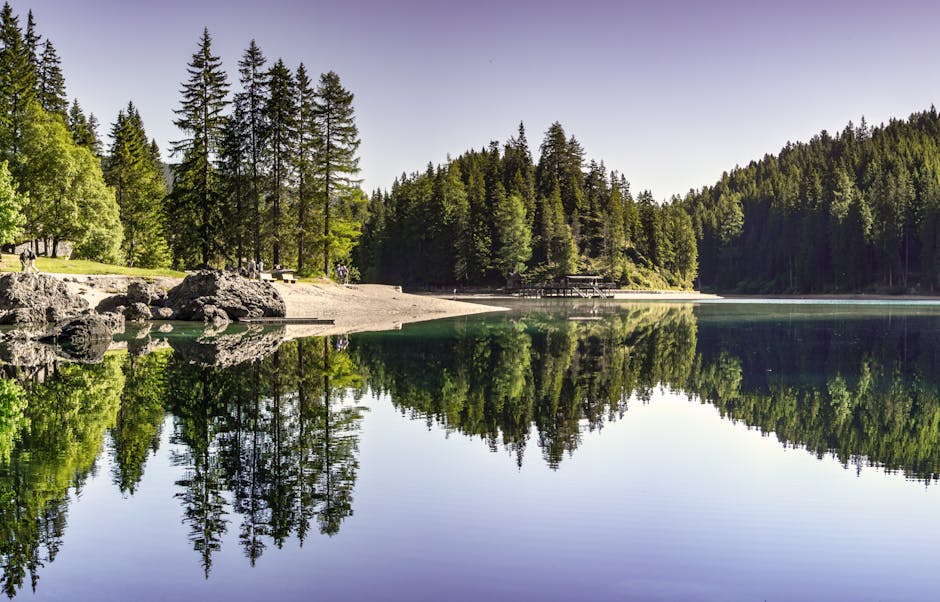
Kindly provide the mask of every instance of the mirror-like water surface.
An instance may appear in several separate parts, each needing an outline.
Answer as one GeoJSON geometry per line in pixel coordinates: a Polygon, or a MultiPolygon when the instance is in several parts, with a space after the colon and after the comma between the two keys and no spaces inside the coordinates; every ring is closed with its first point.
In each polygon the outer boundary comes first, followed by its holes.
{"type": "Polygon", "coordinates": [[[393,332],[286,341],[280,328],[127,332],[99,364],[64,363],[46,350],[3,351],[21,365],[5,365],[0,383],[0,554],[3,590],[12,598],[139,600],[370,599],[408,600],[475,599],[934,599],[940,555],[940,308],[934,306],[837,304],[526,304],[504,314],[418,324],[393,332]]]}

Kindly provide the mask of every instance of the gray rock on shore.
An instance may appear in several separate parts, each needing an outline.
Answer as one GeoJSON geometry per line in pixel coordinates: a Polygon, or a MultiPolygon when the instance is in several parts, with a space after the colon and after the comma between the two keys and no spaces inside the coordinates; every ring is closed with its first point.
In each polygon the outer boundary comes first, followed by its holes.
{"type": "Polygon", "coordinates": [[[167,296],[167,304],[174,309],[174,319],[219,322],[224,320],[220,312],[231,321],[244,318],[281,317],[286,316],[286,307],[283,299],[274,286],[269,283],[246,279],[234,273],[210,270],[203,270],[186,277],[182,283],[170,290],[167,296]]]}
{"type": "Polygon", "coordinates": [[[0,278],[0,324],[19,324],[49,322],[56,322],[78,316],[88,309],[88,302],[80,296],[71,294],[63,281],[45,274],[20,273],[3,274],[0,278]]]}

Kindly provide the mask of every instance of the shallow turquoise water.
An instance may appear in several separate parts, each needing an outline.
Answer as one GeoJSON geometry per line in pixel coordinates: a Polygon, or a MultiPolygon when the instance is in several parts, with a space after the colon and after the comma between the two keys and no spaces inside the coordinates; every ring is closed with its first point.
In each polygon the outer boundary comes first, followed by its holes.
{"type": "Polygon", "coordinates": [[[633,304],[521,303],[509,313],[416,324],[397,331],[279,343],[278,329],[126,334],[132,352],[109,353],[101,364],[7,367],[0,430],[0,516],[4,589],[17,598],[121,600],[378,599],[382,600],[933,599],[940,558],[940,379],[940,307],[887,304],[633,304]],[[245,348],[262,357],[239,363],[245,348]]]}

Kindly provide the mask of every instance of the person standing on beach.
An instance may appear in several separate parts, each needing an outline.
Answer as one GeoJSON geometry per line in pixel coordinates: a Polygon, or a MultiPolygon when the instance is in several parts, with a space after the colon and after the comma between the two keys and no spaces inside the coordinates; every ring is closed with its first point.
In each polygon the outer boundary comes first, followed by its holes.
{"type": "Polygon", "coordinates": [[[26,272],[27,267],[28,257],[27,250],[23,249],[20,254],[19,257],[21,265],[21,272],[26,272]]]}
{"type": "Polygon", "coordinates": [[[36,255],[32,248],[29,248],[27,252],[28,263],[27,272],[38,273],[38,270],[35,265],[36,255]]]}

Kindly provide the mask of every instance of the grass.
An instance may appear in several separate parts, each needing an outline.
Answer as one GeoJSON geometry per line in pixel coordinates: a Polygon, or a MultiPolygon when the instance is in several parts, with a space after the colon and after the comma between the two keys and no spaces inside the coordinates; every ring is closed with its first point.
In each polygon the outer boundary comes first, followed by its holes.
{"type": "MultiPolygon", "coordinates": [[[[88,260],[39,257],[36,261],[36,266],[40,272],[46,272],[66,274],[107,275],[119,275],[145,278],[166,277],[185,277],[186,273],[168,269],[160,269],[138,268],[106,264],[88,260]]],[[[3,254],[0,263],[0,272],[20,271],[20,264],[18,256],[11,254],[3,254]]]]}

